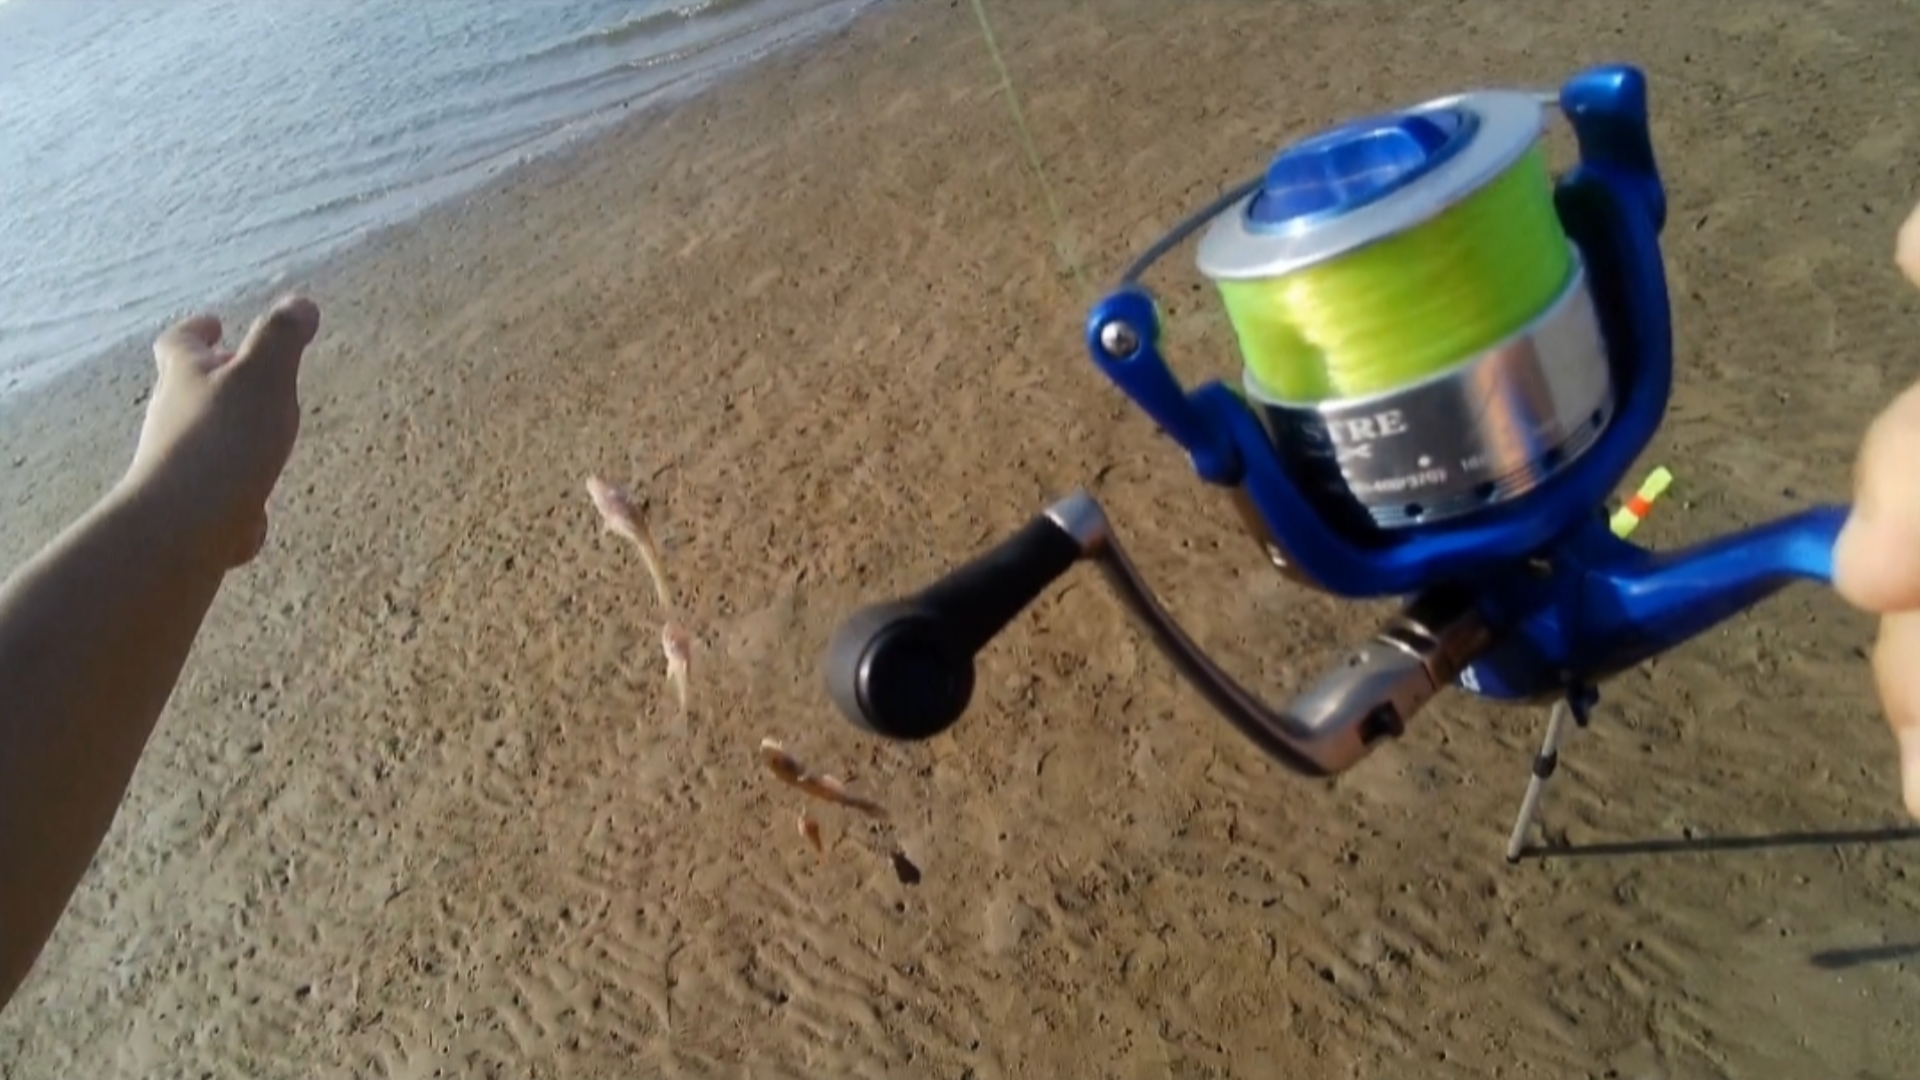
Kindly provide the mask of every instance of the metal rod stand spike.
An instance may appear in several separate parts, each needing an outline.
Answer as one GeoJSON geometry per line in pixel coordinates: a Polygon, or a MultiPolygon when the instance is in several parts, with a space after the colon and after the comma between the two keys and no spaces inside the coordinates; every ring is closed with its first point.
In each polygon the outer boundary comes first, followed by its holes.
{"type": "Polygon", "coordinates": [[[1525,849],[1527,836],[1537,816],[1548,780],[1557,768],[1560,747],[1565,738],[1570,721],[1577,726],[1585,728],[1594,696],[1591,690],[1577,689],[1555,703],[1550,714],[1540,751],[1533,759],[1529,781],[1507,844],[1505,858],[1509,864],[1517,863],[1525,849]]]}

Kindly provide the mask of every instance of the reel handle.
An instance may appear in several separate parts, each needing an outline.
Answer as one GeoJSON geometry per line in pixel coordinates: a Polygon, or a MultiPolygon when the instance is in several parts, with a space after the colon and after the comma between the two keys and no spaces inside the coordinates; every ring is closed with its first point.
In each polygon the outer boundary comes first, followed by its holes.
{"type": "Polygon", "coordinates": [[[1098,563],[1114,592],[1189,684],[1224,718],[1276,762],[1301,775],[1329,776],[1351,768],[1383,740],[1400,734],[1406,722],[1491,644],[1486,628],[1465,596],[1433,589],[1416,597],[1372,639],[1353,651],[1280,711],[1269,707],[1220,669],[1161,606],[1128,558],[1097,501],[1082,489],[1058,501],[1012,536],[913,597],[864,608],[843,623],[828,648],[825,673],[830,695],[847,718],[864,730],[893,739],[920,740],[942,733],[963,715],[973,690],[975,656],[1007,623],[1072,566],[1083,559],[1098,563]]]}
{"type": "Polygon", "coordinates": [[[848,618],[833,636],[826,658],[826,682],[835,704],[857,726],[887,738],[919,741],[942,733],[964,714],[973,692],[975,657],[997,634],[1096,545],[1100,534],[1089,521],[1074,519],[1058,505],[1032,518],[1022,528],[913,596],[867,607],[848,618]]]}

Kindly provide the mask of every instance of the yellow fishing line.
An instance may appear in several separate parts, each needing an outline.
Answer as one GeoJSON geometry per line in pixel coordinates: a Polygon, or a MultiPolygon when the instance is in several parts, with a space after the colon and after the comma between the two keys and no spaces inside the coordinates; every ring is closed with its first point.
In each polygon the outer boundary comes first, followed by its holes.
{"type": "Polygon", "coordinates": [[[1248,370],[1259,389],[1281,401],[1300,404],[1387,391],[1442,371],[1493,346],[1536,318],[1565,287],[1573,270],[1572,250],[1556,215],[1544,152],[1537,145],[1496,179],[1417,228],[1378,240],[1337,258],[1277,278],[1216,281],[1248,370]]]}
{"type": "Polygon", "coordinates": [[[1084,294],[1087,290],[1087,278],[1075,252],[1065,214],[1045,171],[1036,143],[1029,128],[1008,68],[991,25],[983,0],[972,0],[972,6],[990,57],[1000,77],[1015,127],[1028,162],[1046,203],[1056,231],[1056,251],[1084,294]]]}

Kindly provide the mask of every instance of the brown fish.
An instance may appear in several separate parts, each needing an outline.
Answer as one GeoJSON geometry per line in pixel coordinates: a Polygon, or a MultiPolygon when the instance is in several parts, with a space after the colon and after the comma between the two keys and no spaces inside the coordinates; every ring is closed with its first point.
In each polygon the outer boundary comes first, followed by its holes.
{"type": "Polygon", "coordinates": [[[798,816],[797,827],[801,835],[811,844],[818,854],[825,856],[824,844],[819,823],[804,811],[798,816]]]}
{"type": "Polygon", "coordinates": [[[858,811],[871,817],[884,819],[887,815],[877,803],[848,792],[843,784],[832,776],[812,774],[778,742],[770,738],[763,738],[760,747],[761,759],[778,779],[812,797],[858,811]]]}

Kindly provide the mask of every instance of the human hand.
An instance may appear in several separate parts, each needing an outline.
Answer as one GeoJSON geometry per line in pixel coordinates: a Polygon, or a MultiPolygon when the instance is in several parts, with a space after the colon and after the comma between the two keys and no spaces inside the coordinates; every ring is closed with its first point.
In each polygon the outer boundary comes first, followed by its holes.
{"type": "Polygon", "coordinates": [[[244,564],[260,552],[268,530],[265,504],[293,449],[300,422],[297,382],[300,362],[319,325],[319,309],[305,297],[288,296],[255,321],[237,351],[221,348],[222,324],[209,314],[190,317],[164,332],[153,344],[159,375],[123,488],[162,501],[171,524],[224,570],[244,564]]]}
{"type": "MultiPolygon", "coordinates": [[[[1898,743],[1905,803],[1910,814],[1920,819],[1920,382],[1900,394],[1869,426],[1856,467],[1854,503],[1834,551],[1834,584],[1843,597],[1860,609],[1881,616],[1872,662],[1878,692],[1898,743]]],[[[1920,207],[1916,207],[1902,226],[1896,246],[1896,261],[1911,282],[1920,287],[1920,207]]]]}

